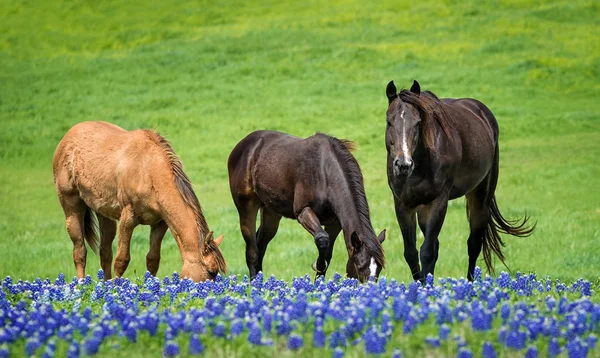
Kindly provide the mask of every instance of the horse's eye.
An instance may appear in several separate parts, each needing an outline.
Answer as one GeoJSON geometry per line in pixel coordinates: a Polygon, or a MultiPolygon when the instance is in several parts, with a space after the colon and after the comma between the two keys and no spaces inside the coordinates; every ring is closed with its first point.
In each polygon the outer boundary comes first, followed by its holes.
{"type": "Polygon", "coordinates": [[[208,271],[209,276],[214,279],[218,275],[218,271],[208,271]]]}
{"type": "Polygon", "coordinates": [[[387,128],[390,128],[392,125],[390,121],[388,121],[390,120],[386,121],[387,125],[387,128]]]}

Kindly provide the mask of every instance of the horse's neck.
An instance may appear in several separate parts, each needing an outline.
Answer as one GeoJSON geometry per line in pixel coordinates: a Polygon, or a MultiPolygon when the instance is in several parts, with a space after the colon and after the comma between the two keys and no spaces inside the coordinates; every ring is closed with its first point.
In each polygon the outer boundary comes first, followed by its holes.
{"type": "Polygon", "coordinates": [[[335,198],[332,202],[333,209],[341,225],[345,237],[349,239],[352,232],[356,232],[361,237],[374,232],[370,222],[368,208],[359,208],[359,200],[356,193],[353,193],[349,185],[344,185],[340,186],[337,186],[333,193],[335,198]],[[366,210],[366,213],[362,214],[361,215],[360,210],[366,210]],[[366,214],[366,218],[362,216],[366,214]]]}

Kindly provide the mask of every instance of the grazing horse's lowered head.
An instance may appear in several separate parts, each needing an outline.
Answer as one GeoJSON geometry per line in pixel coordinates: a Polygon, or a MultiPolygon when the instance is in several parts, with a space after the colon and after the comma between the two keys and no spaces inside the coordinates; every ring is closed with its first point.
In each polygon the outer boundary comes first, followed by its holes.
{"type": "Polygon", "coordinates": [[[359,236],[355,231],[351,235],[351,244],[352,246],[349,252],[349,257],[347,263],[346,270],[348,277],[356,278],[361,282],[365,282],[372,278],[376,280],[378,279],[379,275],[385,264],[383,252],[381,245],[385,239],[386,230],[383,230],[377,237],[369,240],[359,238],[359,236]]]}

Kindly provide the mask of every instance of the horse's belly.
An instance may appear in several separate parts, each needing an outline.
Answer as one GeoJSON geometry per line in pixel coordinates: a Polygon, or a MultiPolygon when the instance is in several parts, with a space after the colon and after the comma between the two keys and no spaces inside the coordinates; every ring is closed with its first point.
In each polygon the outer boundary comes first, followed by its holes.
{"type": "Polygon", "coordinates": [[[112,195],[107,193],[93,193],[92,191],[80,188],[80,196],[85,203],[89,207],[94,211],[98,213],[107,218],[114,220],[119,220],[122,210],[122,205],[116,199],[116,195],[112,195]]]}

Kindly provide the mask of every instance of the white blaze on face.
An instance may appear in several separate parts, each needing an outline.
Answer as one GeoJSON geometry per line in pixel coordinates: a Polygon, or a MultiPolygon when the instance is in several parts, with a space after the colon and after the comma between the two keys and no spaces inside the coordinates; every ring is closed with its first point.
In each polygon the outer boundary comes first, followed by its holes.
{"type": "Polygon", "coordinates": [[[406,164],[408,161],[409,156],[407,143],[406,130],[406,118],[404,117],[405,111],[405,109],[402,109],[400,116],[403,120],[402,133],[402,138],[401,145],[403,153],[403,157],[406,164]]]}
{"type": "Polygon", "coordinates": [[[377,265],[374,258],[372,256],[370,263],[369,270],[370,268],[370,275],[371,277],[375,277],[377,268],[377,265]]]}

